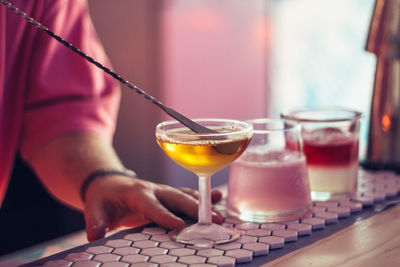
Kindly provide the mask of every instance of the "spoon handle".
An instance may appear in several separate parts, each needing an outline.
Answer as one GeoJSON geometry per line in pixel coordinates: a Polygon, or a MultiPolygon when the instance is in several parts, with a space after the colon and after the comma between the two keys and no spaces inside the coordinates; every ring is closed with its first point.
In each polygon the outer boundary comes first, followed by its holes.
{"type": "Polygon", "coordinates": [[[24,19],[38,28],[42,30],[62,44],[76,53],[108,74],[123,84],[132,89],[137,93],[141,95],[148,100],[159,107],[169,115],[177,120],[194,132],[199,133],[214,133],[216,132],[199,124],[191,120],[183,115],[161,103],[161,102],[138,87],[103,65],[74,46],[73,45],[51,31],[46,27],[13,5],[9,2],[5,0],[0,0],[2,4],[16,13],[24,19]]]}

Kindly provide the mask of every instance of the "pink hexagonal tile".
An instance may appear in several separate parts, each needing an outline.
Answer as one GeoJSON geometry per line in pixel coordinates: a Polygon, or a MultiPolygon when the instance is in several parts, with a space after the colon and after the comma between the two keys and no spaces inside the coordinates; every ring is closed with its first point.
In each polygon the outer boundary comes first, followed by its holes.
{"type": "Polygon", "coordinates": [[[245,230],[258,229],[260,225],[258,223],[248,222],[244,222],[242,223],[236,224],[236,228],[240,230],[245,230]]]}
{"type": "Polygon", "coordinates": [[[333,207],[338,206],[339,202],[340,201],[315,201],[314,204],[316,206],[329,208],[327,207],[333,207]]]}
{"type": "Polygon", "coordinates": [[[359,195],[355,195],[351,197],[351,200],[354,201],[362,203],[365,206],[369,206],[373,205],[374,201],[374,198],[372,197],[359,195]]]}
{"type": "Polygon", "coordinates": [[[340,206],[347,207],[349,207],[350,208],[352,213],[355,212],[356,212],[362,211],[363,206],[362,203],[355,202],[349,201],[345,201],[347,202],[342,202],[341,201],[340,206]]]}
{"type": "Polygon", "coordinates": [[[113,249],[113,248],[105,246],[93,246],[86,249],[87,254],[88,253],[95,254],[110,253],[113,249]]]}
{"type": "Polygon", "coordinates": [[[120,247],[122,248],[118,248],[114,249],[112,253],[115,254],[123,256],[128,255],[138,254],[140,250],[139,248],[131,247],[120,247]]]}
{"type": "Polygon", "coordinates": [[[146,234],[140,233],[132,233],[134,234],[129,234],[125,236],[124,235],[124,239],[131,240],[131,241],[148,240],[150,237],[151,236],[146,234]]]}
{"type": "Polygon", "coordinates": [[[321,218],[325,220],[325,224],[329,224],[336,223],[338,222],[338,218],[339,218],[338,214],[333,212],[317,212],[319,213],[315,213],[315,218],[321,218]]]}
{"type": "Polygon", "coordinates": [[[154,248],[146,248],[141,250],[140,253],[141,254],[149,256],[153,256],[166,254],[168,251],[167,249],[156,247],[152,247],[154,248]]]}
{"type": "Polygon", "coordinates": [[[340,202],[349,201],[350,199],[350,197],[346,195],[347,196],[334,196],[330,199],[328,200],[331,201],[336,201],[340,202]]]}
{"type": "Polygon", "coordinates": [[[133,255],[131,255],[123,256],[120,260],[120,261],[130,263],[135,263],[146,262],[149,258],[149,256],[148,256],[137,254],[133,255]]]}
{"type": "Polygon", "coordinates": [[[281,229],[285,229],[286,227],[286,225],[285,224],[277,223],[265,223],[261,224],[261,229],[277,230],[281,229]]]}
{"type": "Polygon", "coordinates": [[[287,229],[289,230],[293,230],[297,231],[299,236],[311,235],[312,230],[312,226],[308,224],[299,223],[297,224],[288,225],[287,229]]]}
{"type": "Polygon", "coordinates": [[[159,243],[154,241],[148,240],[142,240],[140,241],[135,241],[131,246],[144,249],[145,248],[157,247],[159,243]]]}
{"type": "Polygon", "coordinates": [[[281,223],[286,225],[286,226],[291,224],[295,224],[299,223],[299,219],[296,219],[294,220],[281,222],[281,223]]]}
{"type": "Polygon", "coordinates": [[[236,242],[230,242],[232,243],[228,243],[219,245],[215,245],[214,248],[226,251],[231,250],[239,249],[241,246],[241,244],[236,242]]]}
{"type": "Polygon", "coordinates": [[[159,255],[157,256],[152,256],[149,261],[150,262],[157,263],[157,264],[174,263],[179,258],[174,256],[168,255],[159,255]]]}
{"type": "Polygon", "coordinates": [[[292,242],[297,240],[298,236],[298,232],[294,230],[284,229],[280,230],[274,230],[272,233],[273,236],[277,236],[282,237],[284,238],[285,242],[292,242]]]}
{"type": "Polygon", "coordinates": [[[267,229],[254,229],[252,230],[248,230],[244,233],[248,236],[260,237],[265,236],[271,235],[271,230],[267,229]]]}
{"type": "Polygon", "coordinates": [[[241,249],[237,249],[235,250],[230,250],[225,253],[225,256],[235,258],[237,263],[243,263],[252,261],[253,252],[248,250],[241,249]]]}
{"type": "Polygon", "coordinates": [[[169,249],[180,248],[184,248],[185,246],[186,245],[177,242],[171,241],[167,241],[169,242],[161,242],[159,245],[159,247],[169,249]]]}
{"type": "Polygon", "coordinates": [[[179,258],[178,261],[178,262],[188,264],[205,263],[206,259],[205,257],[201,257],[196,255],[191,255],[193,256],[184,256],[179,258]]]}
{"type": "Polygon", "coordinates": [[[150,239],[150,240],[160,242],[164,242],[171,241],[170,237],[166,234],[161,234],[159,235],[153,235],[150,239]]]}
{"type": "Polygon", "coordinates": [[[337,213],[339,218],[344,218],[350,216],[351,210],[349,207],[340,206],[338,207],[330,207],[326,210],[329,212],[337,213]]]}
{"type": "Polygon", "coordinates": [[[170,255],[181,257],[181,256],[185,256],[194,255],[196,252],[197,251],[193,249],[183,248],[178,248],[174,249],[170,249],[168,253],[170,255]]]}
{"type": "Polygon", "coordinates": [[[325,212],[327,208],[325,207],[317,206],[315,206],[312,208],[313,212],[313,213],[320,212],[325,212]]]}
{"type": "Polygon", "coordinates": [[[313,230],[322,229],[326,228],[325,227],[325,219],[321,218],[305,218],[301,220],[302,223],[309,224],[311,225],[313,230]]]}
{"type": "Polygon", "coordinates": [[[222,250],[210,248],[208,249],[201,249],[197,251],[196,255],[205,257],[209,257],[220,256],[224,254],[224,251],[222,250]]]}
{"type": "Polygon", "coordinates": [[[107,246],[115,248],[123,247],[127,247],[131,245],[132,243],[132,241],[124,239],[115,239],[113,240],[109,240],[104,244],[107,246]]]}
{"type": "Polygon", "coordinates": [[[263,237],[259,238],[259,242],[269,244],[269,248],[272,249],[276,249],[285,247],[284,246],[284,241],[285,241],[283,237],[273,236],[265,236],[267,237],[263,237]]]}
{"type": "Polygon", "coordinates": [[[386,193],[382,192],[375,192],[371,193],[367,192],[368,193],[364,193],[365,198],[366,197],[370,197],[373,198],[374,202],[382,201],[386,199],[386,193]]]}
{"type": "Polygon", "coordinates": [[[267,255],[269,251],[269,245],[265,243],[260,243],[256,242],[254,243],[247,243],[243,245],[243,249],[246,250],[252,251],[254,256],[256,256],[267,255]]]}
{"type": "Polygon", "coordinates": [[[309,218],[313,217],[313,211],[312,210],[307,214],[303,215],[302,218],[309,218]]]}
{"type": "Polygon", "coordinates": [[[223,256],[215,256],[217,257],[212,257],[208,258],[207,263],[214,264],[215,264],[220,267],[234,267],[236,259],[231,257],[223,256]]]}
{"type": "Polygon", "coordinates": [[[118,261],[121,257],[120,255],[105,253],[107,254],[100,254],[96,255],[93,259],[95,261],[104,263],[105,262],[118,261]]]}
{"type": "Polygon", "coordinates": [[[235,242],[243,244],[253,242],[257,242],[257,240],[258,238],[254,236],[252,236],[242,235],[242,237],[241,235],[237,241],[235,241],[235,242]]]}

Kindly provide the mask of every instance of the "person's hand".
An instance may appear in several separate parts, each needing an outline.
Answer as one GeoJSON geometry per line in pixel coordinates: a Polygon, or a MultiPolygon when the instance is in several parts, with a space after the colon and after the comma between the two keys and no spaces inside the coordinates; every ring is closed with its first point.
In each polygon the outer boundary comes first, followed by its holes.
{"type": "MultiPolygon", "coordinates": [[[[86,192],[86,199],[84,212],[85,216],[87,237],[89,241],[94,241],[105,236],[106,232],[120,226],[133,226],[141,221],[150,220],[168,229],[180,228],[185,226],[185,221],[174,214],[184,214],[192,218],[197,218],[198,214],[198,191],[187,188],[176,189],[167,185],[157,184],[135,178],[131,178],[117,175],[110,175],[95,180],[89,186],[86,192]]],[[[222,193],[219,191],[212,191],[212,202],[215,203],[222,199],[222,193]]],[[[222,223],[222,216],[214,209],[212,213],[213,222],[218,223],[222,223]]]]}

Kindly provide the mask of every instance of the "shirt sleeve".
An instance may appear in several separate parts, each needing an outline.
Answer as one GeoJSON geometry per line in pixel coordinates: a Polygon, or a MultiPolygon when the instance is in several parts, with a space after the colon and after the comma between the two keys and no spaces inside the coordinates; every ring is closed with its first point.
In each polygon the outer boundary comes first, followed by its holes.
{"type": "MultiPolygon", "coordinates": [[[[23,157],[28,159],[37,147],[58,135],[69,132],[84,131],[90,131],[102,135],[111,142],[114,131],[120,96],[120,88],[118,83],[110,76],[42,31],[36,29],[32,56],[29,62],[29,73],[25,104],[20,150],[23,157]]],[[[58,35],[104,65],[110,67],[109,61],[97,36],[89,15],[87,2],[83,0],[51,0],[46,2],[40,22],[58,35]]]]}

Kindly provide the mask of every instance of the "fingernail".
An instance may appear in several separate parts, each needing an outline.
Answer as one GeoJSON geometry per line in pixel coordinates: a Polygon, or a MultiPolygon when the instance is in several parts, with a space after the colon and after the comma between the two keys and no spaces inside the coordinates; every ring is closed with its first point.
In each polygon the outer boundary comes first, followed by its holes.
{"type": "Polygon", "coordinates": [[[212,220],[214,223],[221,224],[223,223],[223,216],[221,214],[214,212],[212,212],[212,220]]]}
{"type": "Polygon", "coordinates": [[[175,228],[180,229],[185,227],[186,225],[186,224],[183,220],[179,220],[179,223],[176,224],[175,228]]]}
{"type": "Polygon", "coordinates": [[[107,229],[106,227],[102,227],[98,225],[93,225],[88,228],[88,232],[87,234],[89,242],[91,242],[104,237],[107,231],[107,229]]]}

